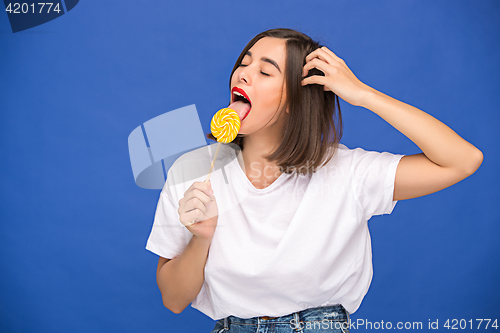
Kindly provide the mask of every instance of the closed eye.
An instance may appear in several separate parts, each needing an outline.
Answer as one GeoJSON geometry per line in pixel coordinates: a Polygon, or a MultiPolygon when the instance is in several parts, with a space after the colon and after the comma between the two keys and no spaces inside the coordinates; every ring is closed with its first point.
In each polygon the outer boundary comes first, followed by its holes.
{"type": "MultiPolygon", "coordinates": [[[[265,76],[269,76],[271,75],[262,71],[260,71],[261,74],[265,76]]],[[[247,65],[240,63],[238,67],[246,67],[249,65],[247,65]]]]}

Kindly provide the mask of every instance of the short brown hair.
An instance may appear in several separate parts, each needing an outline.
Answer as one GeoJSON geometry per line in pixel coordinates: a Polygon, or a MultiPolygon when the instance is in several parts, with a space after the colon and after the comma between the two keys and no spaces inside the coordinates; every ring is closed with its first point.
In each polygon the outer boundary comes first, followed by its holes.
{"type": "MultiPolygon", "coordinates": [[[[284,107],[289,109],[289,115],[285,121],[282,143],[271,153],[264,157],[270,162],[274,161],[285,173],[309,174],[325,164],[333,157],[342,136],[342,120],[338,96],[330,91],[324,91],[324,85],[310,84],[305,86],[301,86],[303,68],[307,54],[322,46],[303,33],[290,29],[271,29],[257,35],[248,43],[239,56],[232,70],[229,82],[230,87],[233,73],[237,69],[248,50],[259,40],[265,37],[272,37],[286,40],[286,61],[285,76],[287,100],[284,107]]],[[[244,149],[244,135],[238,134],[233,143],[244,149]]],[[[316,75],[324,75],[324,73],[316,69],[312,69],[307,76],[316,75]]],[[[216,142],[216,138],[209,132],[206,137],[216,142]]]]}

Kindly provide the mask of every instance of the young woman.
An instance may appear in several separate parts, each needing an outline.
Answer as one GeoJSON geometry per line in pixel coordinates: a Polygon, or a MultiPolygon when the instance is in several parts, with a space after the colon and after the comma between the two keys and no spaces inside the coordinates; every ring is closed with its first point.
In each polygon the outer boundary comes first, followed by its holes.
{"type": "Polygon", "coordinates": [[[277,332],[348,332],[349,314],[357,310],[370,284],[372,275],[371,246],[367,223],[371,216],[391,213],[397,201],[427,195],[451,186],[475,172],[482,162],[482,153],[444,124],[423,111],[387,96],[359,81],[343,60],[302,33],[287,29],[273,29],[257,35],[245,48],[236,62],[230,80],[231,104],[242,120],[239,134],[232,145],[223,145],[217,159],[224,165],[205,182],[210,159],[196,151],[184,155],[172,166],[158,204],[153,229],[146,248],[160,256],[157,271],[157,281],[165,307],[178,314],[190,304],[217,321],[213,332],[258,332],[266,326],[277,332]],[[351,104],[364,107],[376,113],[419,146],[423,153],[408,156],[349,148],[339,143],[342,133],[341,113],[338,104],[339,97],[351,104]],[[194,181],[186,178],[187,170],[199,167],[206,173],[194,181]]]}

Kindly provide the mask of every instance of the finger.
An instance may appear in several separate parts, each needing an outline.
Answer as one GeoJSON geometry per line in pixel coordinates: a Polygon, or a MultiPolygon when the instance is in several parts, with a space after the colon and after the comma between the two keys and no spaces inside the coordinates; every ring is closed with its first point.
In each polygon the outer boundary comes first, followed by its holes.
{"type": "Polygon", "coordinates": [[[328,64],[322,60],[315,58],[309,62],[304,65],[303,70],[303,77],[307,76],[308,72],[312,69],[315,68],[321,71],[326,75],[328,72],[328,64]]]}
{"type": "MultiPolygon", "coordinates": [[[[327,63],[333,66],[337,64],[339,64],[346,69],[352,74],[354,75],[352,71],[350,69],[346,64],[344,60],[339,57],[334,53],[326,47],[321,48],[314,51],[307,57],[306,58],[306,62],[308,58],[310,59],[319,58],[323,60],[327,63]]],[[[303,76],[307,76],[307,73],[304,73],[303,76]]]]}
{"type": "Polygon", "coordinates": [[[210,196],[210,193],[211,187],[209,182],[195,182],[186,190],[185,195],[185,196],[189,193],[194,192],[192,191],[198,190],[204,193],[209,196],[210,196]]]}
{"type": "Polygon", "coordinates": [[[184,205],[180,206],[178,211],[180,215],[181,214],[188,212],[195,209],[201,209],[199,210],[204,211],[207,209],[210,202],[206,203],[202,202],[199,198],[194,197],[184,203],[184,205]]]}
{"type": "Polygon", "coordinates": [[[216,203],[211,203],[211,208],[210,208],[203,212],[205,218],[203,219],[210,219],[218,216],[219,214],[218,210],[217,205],[216,203]],[[212,210],[212,205],[214,206],[212,210]]]}
{"type": "Polygon", "coordinates": [[[340,62],[344,62],[343,59],[342,59],[336,55],[336,54],[327,48],[327,47],[324,46],[320,49],[322,50],[328,54],[329,55],[336,60],[340,62]]]}
{"type": "Polygon", "coordinates": [[[203,221],[207,219],[208,219],[203,212],[198,209],[195,209],[182,215],[179,220],[185,226],[191,226],[195,223],[203,221]]]}
{"type": "Polygon", "coordinates": [[[331,64],[335,62],[336,60],[328,54],[328,53],[321,49],[316,49],[316,50],[310,53],[306,58],[306,64],[314,59],[319,59],[329,64],[331,64]]]}
{"type": "Polygon", "coordinates": [[[333,60],[327,53],[318,49],[319,50],[314,51],[307,56],[306,59],[306,65],[315,59],[319,59],[328,64],[333,60]]]}
{"type": "Polygon", "coordinates": [[[196,222],[196,217],[197,213],[193,210],[188,213],[184,213],[179,215],[179,220],[184,226],[188,226],[191,225],[196,222]]]}
{"type": "Polygon", "coordinates": [[[306,56],[306,62],[308,62],[315,58],[319,58],[325,61],[328,61],[331,56],[326,52],[320,48],[318,48],[306,56]]]}
{"type": "Polygon", "coordinates": [[[186,220],[189,221],[193,221],[193,223],[204,222],[214,217],[218,216],[218,212],[215,196],[211,197],[213,199],[210,205],[215,205],[214,209],[205,209],[205,210],[197,208],[187,213],[186,214],[186,220]]]}
{"type": "Polygon", "coordinates": [[[323,76],[319,76],[315,75],[303,79],[301,83],[302,85],[303,86],[311,84],[317,84],[325,86],[327,83],[327,78],[323,76]]]}
{"type": "Polygon", "coordinates": [[[192,191],[188,192],[186,192],[186,194],[184,198],[184,203],[185,203],[195,198],[199,199],[202,202],[207,206],[209,204],[211,195],[210,197],[204,192],[198,189],[193,189],[192,191]]]}
{"type": "Polygon", "coordinates": [[[354,74],[349,67],[348,67],[343,59],[339,57],[334,53],[332,51],[325,47],[323,47],[324,51],[328,53],[335,59],[343,65],[343,67],[347,69],[350,73],[354,75],[354,74]]]}
{"type": "Polygon", "coordinates": [[[207,182],[195,182],[191,185],[190,189],[197,189],[203,192],[208,196],[210,196],[211,184],[211,182],[209,181],[207,182]]]}

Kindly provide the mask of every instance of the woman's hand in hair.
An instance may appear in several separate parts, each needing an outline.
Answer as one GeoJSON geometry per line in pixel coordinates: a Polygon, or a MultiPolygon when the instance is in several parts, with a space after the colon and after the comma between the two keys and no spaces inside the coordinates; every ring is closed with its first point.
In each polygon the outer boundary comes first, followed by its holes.
{"type": "Polygon", "coordinates": [[[326,47],[322,47],[310,53],[306,58],[306,63],[303,69],[303,78],[302,85],[315,84],[323,85],[325,91],[331,91],[350,104],[360,106],[367,93],[371,88],[359,80],[348,67],[345,62],[326,47]],[[325,74],[325,76],[316,75],[305,77],[312,68],[316,68],[325,74]]]}

